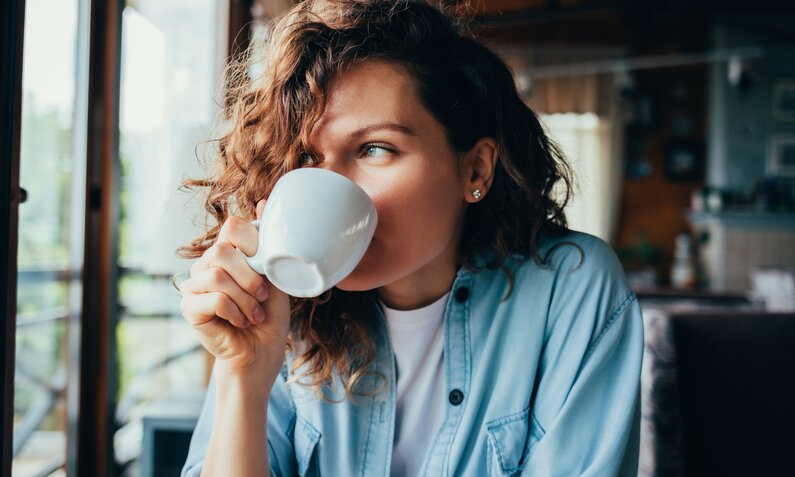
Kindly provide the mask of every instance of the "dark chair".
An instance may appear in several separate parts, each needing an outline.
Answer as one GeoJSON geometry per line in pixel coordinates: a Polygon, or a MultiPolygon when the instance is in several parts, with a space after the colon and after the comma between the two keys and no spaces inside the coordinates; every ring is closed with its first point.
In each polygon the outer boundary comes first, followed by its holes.
{"type": "Polygon", "coordinates": [[[684,461],[688,477],[729,476],[766,476],[795,475],[795,314],[769,313],[754,311],[706,311],[671,315],[676,354],[684,461]]]}
{"type": "Polygon", "coordinates": [[[648,306],[667,307],[674,305],[690,304],[694,308],[757,308],[747,293],[718,291],[692,290],[684,290],[658,287],[651,289],[634,289],[640,304],[648,306]]]}

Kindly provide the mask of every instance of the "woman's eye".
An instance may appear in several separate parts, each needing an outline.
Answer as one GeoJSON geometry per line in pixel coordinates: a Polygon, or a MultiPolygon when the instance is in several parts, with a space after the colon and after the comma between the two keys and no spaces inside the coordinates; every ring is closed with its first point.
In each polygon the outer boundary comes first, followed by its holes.
{"type": "Polygon", "coordinates": [[[383,158],[395,152],[393,150],[384,146],[373,144],[368,144],[363,147],[362,151],[362,155],[369,158],[383,158]]]}
{"type": "Polygon", "coordinates": [[[316,162],[315,158],[311,154],[303,152],[299,155],[298,162],[298,167],[306,167],[315,166],[316,162]]]}

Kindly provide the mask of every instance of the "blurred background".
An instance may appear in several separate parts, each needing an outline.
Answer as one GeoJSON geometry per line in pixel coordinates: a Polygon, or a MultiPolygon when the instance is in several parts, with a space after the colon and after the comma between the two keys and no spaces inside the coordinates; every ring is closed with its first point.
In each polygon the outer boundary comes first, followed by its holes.
{"type": "MultiPolygon", "coordinates": [[[[644,309],[647,351],[644,358],[641,475],[784,475],[785,456],[793,451],[795,345],[795,5],[790,1],[742,0],[487,0],[445,3],[474,18],[477,34],[507,59],[521,93],[571,160],[579,183],[567,212],[571,228],[597,235],[615,247],[644,309]]],[[[74,475],[177,476],[201,404],[211,363],[179,312],[179,298],[170,281],[190,266],[173,252],[207,227],[198,198],[177,188],[184,178],[202,175],[201,160],[211,159],[223,101],[226,60],[266,33],[271,19],[292,5],[292,0],[10,0],[2,6],[3,185],[12,191],[9,208],[3,207],[4,325],[2,475],[25,476],[74,475]]]]}

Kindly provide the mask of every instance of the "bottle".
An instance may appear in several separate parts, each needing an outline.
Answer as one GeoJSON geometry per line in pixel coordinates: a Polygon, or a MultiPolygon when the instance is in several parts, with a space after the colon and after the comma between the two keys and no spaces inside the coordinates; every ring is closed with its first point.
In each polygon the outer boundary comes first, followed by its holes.
{"type": "Polygon", "coordinates": [[[671,270],[671,283],[672,287],[680,289],[691,289],[695,287],[696,281],[696,272],[691,252],[691,239],[688,233],[681,233],[676,236],[674,255],[674,259],[671,270]]]}

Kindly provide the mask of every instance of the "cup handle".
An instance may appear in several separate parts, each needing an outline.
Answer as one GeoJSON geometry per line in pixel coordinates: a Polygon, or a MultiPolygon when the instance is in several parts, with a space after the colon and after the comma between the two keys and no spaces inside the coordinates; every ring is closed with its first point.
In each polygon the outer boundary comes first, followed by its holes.
{"type": "MultiPolygon", "coordinates": [[[[238,248],[239,253],[243,256],[249,266],[255,271],[261,275],[265,275],[264,265],[263,260],[262,261],[264,252],[263,253],[262,247],[258,247],[257,252],[252,256],[247,256],[243,251],[238,248]]],[[[252,226],[253,225],[259,230],[261,223],[261,219],[258,219],[251,222],[252,226]]]]}

